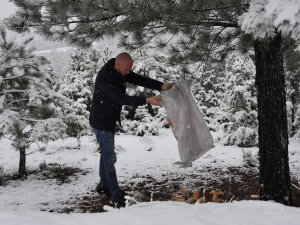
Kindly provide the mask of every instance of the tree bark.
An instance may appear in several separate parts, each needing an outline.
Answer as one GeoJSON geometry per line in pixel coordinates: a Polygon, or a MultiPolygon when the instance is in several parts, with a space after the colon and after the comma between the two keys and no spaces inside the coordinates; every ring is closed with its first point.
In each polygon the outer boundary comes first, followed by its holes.
{"type": "Polygon", "coordinates": [[[298,74],[296,74],[292,80],[291,82],[291,86],[294,92],[291,95],[292,108],[291,123],[292,123],[291,130],[291,137],[293,137],[297,132],[297,125],[294,125],[294,123],[296,119],[296,114],[298,110],[298,106],[300,101],[299,82],[300,84],[299,79],[300,75],[298,74]]]}
{"type": "Polygon", "coordinates": [[[20,158],[19,161],[19,177],[22,178],[26,177],[28,175],[26,169],[26,154],[25,150],[26,150],[25,146],[21,147],[19,147],[20,158]]]}
{"type": "Polygon", "coordinates": [[[256,74],[256,83],[258,103],[258,119],[259,125],[258,129],[259,137],[259,151],[260,173],[260,180],[261,188],[260,195],[262,200],[273,200],[287,205],[291,205],[291,183],[289,167],[288,150],[288,135],[287,122],[286,101],[285,82],[283,65],[282,44],[282,40],[281,35],[277,33],[275,37],[262,40],[256,40],[254,44],[255,52],[256,74]]]}

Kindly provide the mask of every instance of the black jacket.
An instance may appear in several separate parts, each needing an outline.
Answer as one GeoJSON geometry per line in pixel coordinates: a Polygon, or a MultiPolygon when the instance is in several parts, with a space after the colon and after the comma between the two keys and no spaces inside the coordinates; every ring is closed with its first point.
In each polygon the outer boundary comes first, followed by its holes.
{"type": "Polygon", "coordinates": [[[108,61],[101,69],[98,73],[96,78],[95,85],[90,113],[89,120],[91,127],[102,130],[108,131],[115,132],[116,121],[120,121],[120,113],[123,105],[141,105],[146,104],[146,97],[130,96],[125,94],[126,90],[126,82],[152,89],[156,90],[161,91],[161,87],[164,83],[145,77],[141,76],[131,71],[128,75],[122,77],[114,68],[115,59],[113,58],[108,61]]]}

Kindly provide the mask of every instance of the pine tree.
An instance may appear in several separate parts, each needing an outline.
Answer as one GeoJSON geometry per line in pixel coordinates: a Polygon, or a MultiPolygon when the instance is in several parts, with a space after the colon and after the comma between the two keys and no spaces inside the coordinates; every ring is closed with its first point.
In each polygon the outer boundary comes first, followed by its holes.
{"type": "Polygon", "coordinates": [[[51,79],[41,67],[47,62],[43,57],[38,57],[33,54],[34,49],[26,47],[32,39],[29,39],[20,45],[17,44],[13,41],[7,39],[5,28],[1,27],[0,30],[0,81],[0,134],[11,139],[14,147],[20,152],[19,171],[19,176],[24,178],[27,174],[26,169],[26,148],[30,145],[39,141],[43,143],[63,137],[65,133],[66,127],[65,123],[55,115],[55,107],[51,99],[51,79]]]}
{"type": "Polygon", "coordinates": [[[223,125],[225,130],[226,136],[225,145],[237,145],[241,147],[251,147],[257,145],[258,141],[257,139],[258,135],[257,130],[257,109],[256,94],[254,86],[255,67],[250,57],[246,55],[242,55],[237,52],[235,52],[228,57],[225,70],[227,81],[225,85],[228,93],[224,95],[229,99],[224,99],[228,105],[226,112],[229,122],[223,125]]]}
{"type": "Polygon", "coordinates": [[[56,72],[53,65],[52,64],[48,64],[45,68],[45,71],[49,76],[51,80],[50,85],[51,85],[51,89],[57,91],[58,91],[60,86],[63,82],[63,80],[60,75],[56,72]]]}
{"type": "Polygon", "coordinates": [[[70,67],[66,76],[66,82],[61,85],[59,92],[70,99],[74,102],[76,102],[78,107],[76,109],[78,114],[87,116],[88,114],[87,110],[91,102],[91,98],[92,94],[91,85],[94,74],[90,74],[87,72],[88,68],[88,63],[87,53],[84,51],[76,50],[73,54],[71,52],[70,67]]]}
{"type": "Polygon", "coordinates": [[[78,148],[80,148],[80,138],[82,134],[86,133],[89,127],[89,124],[87,119],[89,115],[89,111],[94,87],[94,81],[100,66],[99,62],[101,57],[99,52],[93,49],[89,50],[82,50],[76,49],[71,54],[70,64],[65,83],[60,86],[59,93],[67,98],[72,101],[72,110],[66,113],[71,117],[65,121],[68,125],[67,131],[69,136],[77,137],[78,141],[78,148]]]}
{"type": "Polygon", "coordinates": [[[208,62],[206,67],[204,71],[202,72],[200,77],[193,80],[193,85],[191,86],[191,90],[198,105],[207,123],[210,130],[215,131],[219,131],[222,124],[229,121],[226,115],[226,111],[225,107],[227,102],[225,93],[226,91],[226,86],[228,79],[224,72],[225,70],[225,62],[208,62]]]}

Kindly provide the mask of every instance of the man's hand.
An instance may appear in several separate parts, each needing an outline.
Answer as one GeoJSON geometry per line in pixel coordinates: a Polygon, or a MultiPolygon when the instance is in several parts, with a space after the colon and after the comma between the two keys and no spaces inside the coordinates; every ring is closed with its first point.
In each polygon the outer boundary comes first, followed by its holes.
{"type": "Polygon", "coordinates": [[[161,88],[163,91],[169,90],[171,88],[173,88],[171,87],[175,84],[173,83],[165,83],[167,84],[163,84],[161,88]]]}
{"type": "Polygon", "coordinates": [[[151,96],[151,97],[146,98],[146,103],[158,106],[162,106],[162,104],[160,98],[155,96],[151,96]]]}

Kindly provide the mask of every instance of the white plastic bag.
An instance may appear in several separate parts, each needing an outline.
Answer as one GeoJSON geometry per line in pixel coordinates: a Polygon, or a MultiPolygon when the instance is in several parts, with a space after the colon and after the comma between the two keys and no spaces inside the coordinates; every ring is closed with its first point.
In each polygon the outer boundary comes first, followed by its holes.
{"type": "Polygon", "coordinates": [[[163,104],[166,109],[167,115],[172,123],[172,129],[174,134],[178,141],[178,146],[180,158],[182,163],[184,167],[192,166],[192,162],[200,157],[209,150],[214,147],[213,143],[213,139],[211,135],[204,119],[198,107],[191,94],[190,89],[191,81],[182,80],[175,84],[172,88],[167,91],[163,91],[161,94],[163,104]]]}

